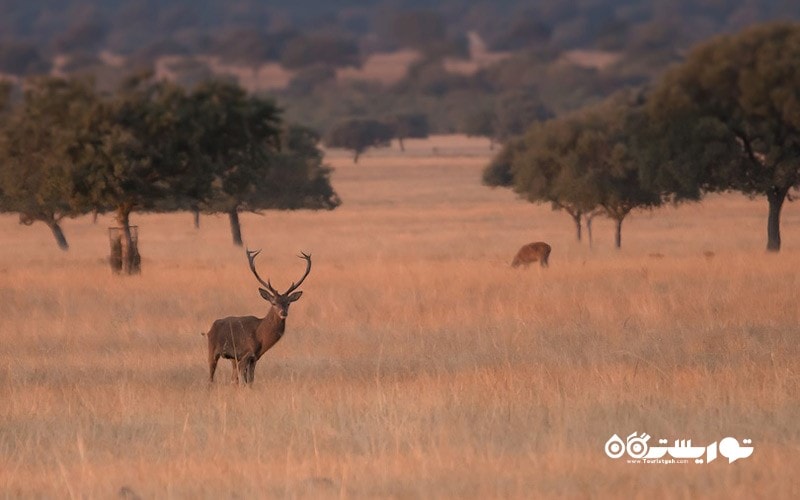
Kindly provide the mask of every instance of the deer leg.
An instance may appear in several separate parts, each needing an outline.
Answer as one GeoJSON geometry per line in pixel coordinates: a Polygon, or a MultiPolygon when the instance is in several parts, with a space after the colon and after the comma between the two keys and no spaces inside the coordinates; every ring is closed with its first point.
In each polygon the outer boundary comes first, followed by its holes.
{"type": "Polygon", "coordinates": [[[239,375],[238,364],[236,359],[231,359],[232,371],[232,375],[231,382],[236,385],[238,385],[239,381],[239,375]]]}
{"type": "Polygon", "coordinates": [[[239,378],[243,384],[250,384],[250,379],[251,365],[253,358],[251,357],[246,357],[246,358],[239,360],[238,366],[239,372],[239,378]]]}
{"type": "Polygon", "coordinates": [[[247,372],[246,383],[251,384],[253,383],[254,379],[254,370],[256,362],[255,358],[250,358],[247,365],[247,372]]]}
{"type": "Polygon", "coordinates": [[[209,368],[210,374],[209,379],[209,383],[213,383],[213,380],[217,364],[220,354],[210,350],[209,355],[209,368]]]}

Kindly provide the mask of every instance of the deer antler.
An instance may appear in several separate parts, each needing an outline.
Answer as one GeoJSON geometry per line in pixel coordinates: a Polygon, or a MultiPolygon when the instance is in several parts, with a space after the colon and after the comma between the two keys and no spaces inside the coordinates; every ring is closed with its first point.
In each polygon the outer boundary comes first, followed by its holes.
{"type": "Polygon", "coordinates": [[[310,272],[311,266],[311,256],[303,252],[302,251],[298,257],[303,259],[307,261],[307,266],[304,274],[301,278],[295,285],[294,281],[289,288],[284,294],[289,294],[300,286],[303,282],[310,272]]]}
{"type": "Polygon", "coordinates": [[[261,249],[255,251],[251,251],[248,249],[246,249],[246,253],[248,258],[250,268],[252,272],[259,282],[269,291],[276,296],[280,295],[271,285],[269,281],[265,281],[261,278],[257,272],[255,265],[255,257],[261,253],[261,249]]]}

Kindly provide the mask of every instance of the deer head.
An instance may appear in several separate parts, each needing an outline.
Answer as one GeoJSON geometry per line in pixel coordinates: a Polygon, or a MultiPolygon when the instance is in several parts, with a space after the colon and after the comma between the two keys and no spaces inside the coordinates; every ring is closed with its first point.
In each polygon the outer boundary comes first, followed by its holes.
{"type": "Polygon", "coordinates": [[[259,288],[260,295],[270,303],[280,319],[285,319],[288,315],[288,310],[291,303],[299,299],[303,292],[301,291],[295,291],[303,282],[310,272],[311,266],[311,256],[302,252],[298,257],[303,259],[307,262],[305,273],[296,284],[293,282],[289,288],[283,293],[278,292],[271,284],[269,280],[265,281],[259,276],[255,266],[255,258],[262,250],[250,251],[246,250],[251,271],[264,288],[259,288]]]}

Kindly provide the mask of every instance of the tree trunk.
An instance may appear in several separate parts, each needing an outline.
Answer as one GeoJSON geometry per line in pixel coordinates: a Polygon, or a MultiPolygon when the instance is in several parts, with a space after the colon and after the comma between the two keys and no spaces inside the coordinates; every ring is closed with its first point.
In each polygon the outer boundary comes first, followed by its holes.
{"type": "Polygon", "coordinates": [[[70,248],[63,232],[58,221],[54,219],[49,221],[45,221],[48,226],[51,230],[55,238],[60,249],[66,251],[70,248]]]}
{"type": "MultiPolygon", "coordinates": [[[[131,227],[129,221],[131,208],[126,206],[118,207],[117,214],[117,222],[120,228],[121,232],[119,240],[120,265],[118,272],[129,275],[141,273],[141,263],[136,241],[132,238],[131,227]]],[[[112,254],[112,268],[117,270],[114,264],[114,257],[112,254]]]]}
{"type": "Polygon", "coordinates": [[[592,250],[593,246],[592,223],[595,216],[596,215],[590,214],[589,214],[585,217],[586,221],[587,234],[589,246],[590,250],[591,248],[592,250]]]}
{"type": "Polygon", "coordinates": [[[122,230],[121,241],[120,239],[121,266],[122,264],[121,272],[124,274],[131,274],[132,267],[131,264],[131,249],[133,245],[132,240],[129,221],[129,213],[123,209],[121,209],[117,217],[117,221],[122,230]]]}
{"type": "Polygon", "coordinates": [[[97,223],[98,217],[98,210],[96,209],[95,208],[92,212],[92,223],[95,224],[97,223]]]}
{"type": "Polygon", "coordinates": [[[194,228],[199,230],[200,226],[200,213],[199,209],[193,209],[193,216],[194,228]]]}
{"type": "Polygon", "coordinates": [[[241,233],[241,227],[239,218],[238,213],[238,209],[235,208],[228,212],[229,217],[232,236],[234,245],[239,246],[243,246],[243,243],[241,233]]]}
{"type": "Polygon", "coordinates": [[[780,213],[788,191],[787,189],[781,189],[776,187],[772,187],[767,194],[769,206],[768,223],[768,235],[767,250],[771,252],[779,252],[781,247],[780,226],[780,213]]]}
{"type": "Polygon", "coordinates": [[[622,224],[624,217],[623,218],[619,218],[615,219],[615,245],[617,249],[621,249],[621,234],[622,224]]]}
{"type": "Polygon", "coordinates": [[[402,153],[403,152],[405,151],[403,137],[398,137],[399,146],[402,153]]]}
{"type": "Polygon", "coordinates": [[[355,150],[355,153],[353,159],[354,164],[357,164],[361,153],[361,151],[357,150],[355,150]]]}

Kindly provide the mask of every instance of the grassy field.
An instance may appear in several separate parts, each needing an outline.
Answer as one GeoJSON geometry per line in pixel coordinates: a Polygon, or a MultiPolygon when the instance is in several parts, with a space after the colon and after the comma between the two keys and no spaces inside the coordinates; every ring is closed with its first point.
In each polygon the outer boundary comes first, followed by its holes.
{"type": "Polygon", "coordinates": [[[405,155],[394,148],[366,154],[356,166],[344,152],[332,151],[333,181],[345,204],[333,212],[281,212],[243,216],[244,238],[250,248],[263,248],[258,271],[282,289],[303,273],[300,249],[312,253],[314,265],[301,298],[291,309],[285,338],[258,363],[252,389],[229,385],[230,364],[221,362],[215,385],[207,385],[206,340],[199,335],[218,317],[267,313],[242,249],[232,246],[225,217],[206,216],[195,231],[190,214],[135,215],[141,230],[142,276],[114,277],[106,262],[108,216],[93,225],[89,216],[64,223],[72,250],[60,253],[45,226],[20,227],[13,216],[0,216],[0,498],[227,498],[652,497],[783,498],[800,497],[800,317],[796,291],[800,285],[800,211],[795,203],[786,205],[783,221],[784,250],[778,255],[765,254],[766,201],[717,195],[700,204],[634,214],[623,226],[623,250],[614,250],[612,224],[596,220],[593,249],[577,242],[568,216],[480,185],[480,171],[488,158],[487,142],[445,137],[409,142],[405,155]],[[729,436],[753,439],[754,455],[730,464],[721,458],[711,464],[639,465],[606,457],[603,447],[612,434],[625,435],[645,431],[657,439],[689,439],[702,446],[729,436]],[[512,270],[508,265],[519,246],[540,239],[553,245],[549,269],[512,270]]]}

